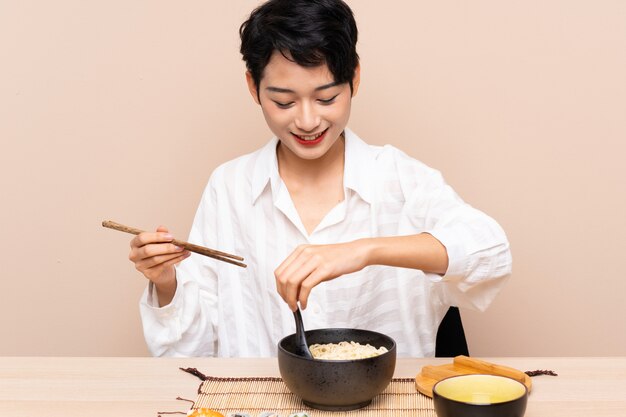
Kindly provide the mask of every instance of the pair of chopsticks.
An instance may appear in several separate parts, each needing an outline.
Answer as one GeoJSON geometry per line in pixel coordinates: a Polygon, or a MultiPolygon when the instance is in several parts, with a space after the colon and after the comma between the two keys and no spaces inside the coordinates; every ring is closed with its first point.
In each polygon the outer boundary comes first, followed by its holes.
{"type": "MultiPolygon", "coordinates": [[[[193,244],[175,239],[171,243],[184,248],[192,252],[200,254],[218,260],[236,265],[245,268],[248,266],[241,262],[245,259],[239,256],[193,244]]],[[[145,232],[142,230],[120,224],[112,221],[106,220],[101,223],[103,227],[136,235],[145,232]]]]}

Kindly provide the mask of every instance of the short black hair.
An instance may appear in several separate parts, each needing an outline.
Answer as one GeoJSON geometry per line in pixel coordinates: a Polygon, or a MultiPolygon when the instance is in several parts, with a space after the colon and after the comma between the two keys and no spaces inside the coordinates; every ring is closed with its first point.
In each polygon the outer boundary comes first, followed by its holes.
{"type": "Polygon", "coordinates": [[[248,19],[241,25],[239,30],[241,41],[240,51],[248,69],[258,89],[264,70],[274,51],[279,51],[287,58],[302,66],[313,67],[326,64],[337,83],[349,83],[352,90],[352,82],[359,59],[356,49],[358,32],[353,13],[349,6],[342,0],[269,0],[254,10],[248,19]]]}

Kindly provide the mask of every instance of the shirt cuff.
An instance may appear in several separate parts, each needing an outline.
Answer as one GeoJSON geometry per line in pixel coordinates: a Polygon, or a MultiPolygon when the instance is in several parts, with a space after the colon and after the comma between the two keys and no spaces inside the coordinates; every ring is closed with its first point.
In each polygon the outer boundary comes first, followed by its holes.
{"type": "Polygon", "coordinates": [[[465,276],[468,266],[469,259],[464,254],[463,245],[459,243],[458,237],[456,238],[453,230],[439,229],[425,232],[430,234],[434,237],[446,248],[448,260],[448,267],[445,274],[441,276],[435,274],[431,274],[433,281],[439,281],[451,277],[465,276]]]}
{"type": "Polygon", "coordinates": [[[155,287],[151,281],[146,288],[143,301],[143,305],[149,314],[153,315],[157,319],[167,319],[175,315],[179,308],[182,297],[182,292],[180,284],[177,279],[177,285],[174,296],[170,303],[161,307],[159,305],[155,287]]]}

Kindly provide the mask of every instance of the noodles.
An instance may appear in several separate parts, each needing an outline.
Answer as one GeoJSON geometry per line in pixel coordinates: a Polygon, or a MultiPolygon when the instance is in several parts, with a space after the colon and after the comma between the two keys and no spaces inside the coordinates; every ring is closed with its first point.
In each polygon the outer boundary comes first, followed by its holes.
{"type": "Polygon", "coordinates": [[[364,345],[351,341],[349,342],[343,341],[337,344],[332,343],[326,344],[312,344],[309,348],[314,359],[337,360],[341,360],[362,359],[381,355],[389,350],[383,346],[378,349],[368,344],[364,345]]]}

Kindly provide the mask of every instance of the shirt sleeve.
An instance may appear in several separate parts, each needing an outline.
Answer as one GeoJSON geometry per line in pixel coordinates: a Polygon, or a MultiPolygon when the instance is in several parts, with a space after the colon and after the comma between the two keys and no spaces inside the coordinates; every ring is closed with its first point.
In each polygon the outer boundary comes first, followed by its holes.
{"type": "MultiPolygon", "coordinates": [[[[217,352],[217,317],[218,313],[217,280],[215,261],[204,256],[192,253],[190,257],[181,262],[176,268],[177,286],[174,298],[168,305],[159,308],[152,282],[145,290],[140,302],[140,310],[145,340],[151,353],[155,356],[172,356],[177,357],[200,356],[215,356],[217,352]]],[[[189,242],[208,247],[216,247],[209,237],[215,229],[211,221],[214,221],[215,194],[214,189],[209,182],[196,213],[189,238],[189,242]]]]}
{"type": "Polygon", "coordinates": [[[412,164],[414,177],[417,181],[408,202],[414,221],[423,227],[423,231],[430,234],[440,241],[446,247],[449,263],[445,275],[427,274],[438,288],[437,292],[443,304],[484,311],[502,288],[511,273],[512,261],[509,243],[503,230],[494,219],[464,202],[444,180],[440,173],[416,161],[412,164]]]}

